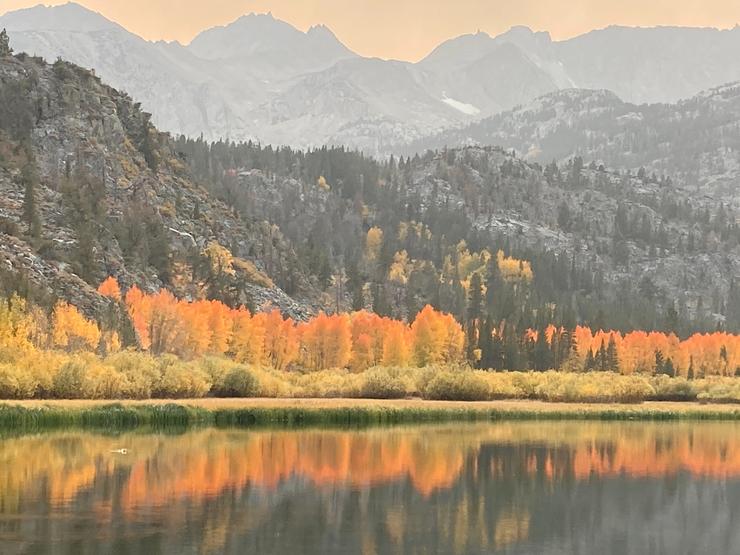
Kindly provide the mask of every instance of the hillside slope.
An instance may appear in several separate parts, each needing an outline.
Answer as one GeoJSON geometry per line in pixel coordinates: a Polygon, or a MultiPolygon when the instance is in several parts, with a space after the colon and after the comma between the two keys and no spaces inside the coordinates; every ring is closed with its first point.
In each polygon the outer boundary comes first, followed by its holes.
{"type": "Polygon", "coordinates": [[[403,150],[410,153],[432,148],[464,144],[497,145],[516,152],[527,160],[544,164],[554,160],[563,161],[575,156],[616,169],[626,168],[636,173],[643,167],[645,173],[670,176],[676,186],[689,188],[733,205],[737,202],[737,184],[740,177],[740,82],[712,89],[675,104],[634,105],[623,101],[611,92],[602,90],[564,90],[543,96],[530,103],[457,130],[451,130],[418,142],[403,150]]]}
{"type": "Polygon", "coordinates": [[[152,128],[148,116],[127,96],[103,84],[92,73],[61,61],[52,65],[24,56],[0,56],[0,260],[4,289],[32,290],[35,296],[65,298],[93,313],[100,303],[94,288],[108,275],[116,276],[126,287],[135,283],[150,291],[166,285],[185,298],[218,297],[231,304],[246,304],[258,308],[271,303],[299,317],[310,312],[317,293],[309,277],[296,264],[293,249],[277,229],[266,223],[244,220],[196,183],[172,148],[171,139],[152,128]],[[300,301],[290,299],[286,290],[300,301]]]}
{"type": "Polygon", "coordinates": [[[582,322],[596,328],[673,330],[680,333],[715,329],[717,325],[740,330],[740,233],[737,204],[707,195],[693,187],[679,187],[668,177],[613,172],[593,165],[584,166],[581,159],[544,166],[515,157],[499,148],[473,147],[446,150],[380,163],[340,148],[305,153],[261,148],[257,145],[227,145],[180,139],[177,144],[201,179],[221,181],[225,196],[238,212],[279,225],[324,285],[342,283],[343,307],[371,307],[378,312],[400,318],[411,317],[427,303],[454,314],[461,322],[469,318],[471,277],[477,274],[488,291],[482,312],[496,315],[494,320],[532,324],[554,310],[554,322],[582,322]],[[517,268],[531,266],[534,278],[526,283],[503,284],[491,274],[498,250],[513,258],[502,261],[514,282],[520,281],[517,268]],[[237,168],[229,178],[220,180],[213,170],[226,166],[237,168]],[[325,187],[311,186],[318,179],[325,187]]]}

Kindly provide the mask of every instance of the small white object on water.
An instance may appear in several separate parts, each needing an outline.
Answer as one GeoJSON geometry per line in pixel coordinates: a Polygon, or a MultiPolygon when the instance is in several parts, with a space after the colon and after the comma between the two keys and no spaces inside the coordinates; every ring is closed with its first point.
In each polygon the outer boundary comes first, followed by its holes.
{"type": "Polygon", "coordinates": [[[128,450],[124,448],[120,449],[114,450],[109,451],[112,453],[120,454],[124,455],[127,454],[128,450]]]}

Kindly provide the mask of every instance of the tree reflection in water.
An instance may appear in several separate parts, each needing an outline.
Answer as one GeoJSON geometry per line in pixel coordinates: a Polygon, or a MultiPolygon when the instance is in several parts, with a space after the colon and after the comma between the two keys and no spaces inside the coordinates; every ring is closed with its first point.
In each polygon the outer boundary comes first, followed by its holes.
{"type": "Polygon", "coordinates": [[[472,553],[651,552],[655,553],[740,552],[740,533],[731,521],[740,508],[740,425],[728,423],[657,423],[539,422],[338,430],[195,430],[179,435],[128,433],[115,436],[73,431],[10,438],[0,441],[0,549],[1,553],[53,552],[170,553],[472,553]]]}

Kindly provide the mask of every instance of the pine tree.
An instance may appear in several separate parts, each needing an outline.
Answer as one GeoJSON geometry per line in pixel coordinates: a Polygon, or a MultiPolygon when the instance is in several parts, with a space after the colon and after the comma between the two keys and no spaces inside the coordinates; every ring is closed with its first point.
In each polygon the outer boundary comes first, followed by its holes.
{"type": "Polygon", "coordinates": [[[608,370],[608,363],[607,350],[606,345],[604,340],[602,340],[601,345],[597,354],[596,363],[597,369],[603,372],[608,370]]]}
{"type": "Polygon", "coordinates": [[[675,377],[675,368],[672,360],[669,356],[666,360],[663,367],[663,373],[671,377],[675,377]]]}
{"type": "Polygon", "coordinates": [[[547,341],[544,329],[539,331],[534,347],[533,358],[533,365],[535,370],[540,371],[544,371],[552,368],[552,353],[550,349],[550,346],[547,341]]]}
{"type": "Polygon", "coordinates": [[[477,357],[476,352],[479,348],[478,328],[482,310],[482,285],[480,276],[476,271],[471,277],[468,295],[467,318],[466,328],[467,336],[467,356],[469,361],[473,362],[477,362],[477,357]]]}
{"type": "Polygon", "coordinates": [[[617,348],[615,340],[613,334],[612,334],[609,341],[606,352],[606,370],[613,372],[619,372],[619,362],[617,348]]]}
{"type": "Polygon", "coordinates": [[[28,227],[28,234],[36,240],[41,236],[41,221],[37,201],[37,196],[36,192],[38,183],[38,178],[32,161],[30,161],[23,167],[21,178],[24,186],[23,209],[23,219],[28,227]]]}
{"type": "Polygon", "coordinates": [[[660,374],[664,373],[664,368],[665,362],[663,354],[660,350],[655,350],[655,361],[654,370],[655,374],[660,374]]]}
{"type": "Polygon", "coordinates": [[[0,32],[0,57],[7,57],[13,55],[13,50],[10,46],[9,38],[7,32],[4,27],[0,32]]]}
{"type": "Polygon", "coordinates": [[[481,357],[478,363],[478,367],[485,369],[494,369],[494,348],[493,327],[493,323],[490,317],[488,317],[483,320],[478,340],[478,345],[481,352],[481,357]]]}
{"type": "Polygon", "coordinates": [[[354,311],[359,311],[365,309],[365,300],[362,285],[358,285],[360,286],[355,287],[353,292],[352,303],[352,307],[354,311]]]}
{"type": "Polygon", "coordinates": [[[586,358],[584,366],[584,369],[586,372],[594,370],[596,368],[596,364],[593,353],[590,348],[588,349],[586,358]]]}
{"type": "Polygon", "coordinates": [[[584,370],[584,363],[582,363],[579,356],[576,342],[571,339],[568,353],[561,365],[562,371],[569,372],[579,372],[584,370]]]}
{"type": "Polygon", "coordinates": [[[476,321],[481,317],[483,300],[482,295],[482,281],[479,273],[475,272],[471,277],[470,282],[468,296],[467,318],[469,323],[476,321]]]}

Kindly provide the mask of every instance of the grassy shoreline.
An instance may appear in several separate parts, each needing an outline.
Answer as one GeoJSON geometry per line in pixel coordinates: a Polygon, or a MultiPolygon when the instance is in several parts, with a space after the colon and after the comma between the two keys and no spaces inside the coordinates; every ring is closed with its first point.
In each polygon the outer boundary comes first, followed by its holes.
{"type": "Polygon", "coordinates": [[[201,399],[125,401],[56,400],[42,401],[0,401],[0,428],[4,430],[68,427],[91,428],[108,428],[217,426],[230,427],[273,426],[291,427],[310,426],[362,426],[435,422],[456,422],[520,420],[740,420],[740,405],[658,401],[630,404],[557,403],[522,400],[471,402],[449,401],[345,399],[227,399],[201,398],[201,399]]]}

